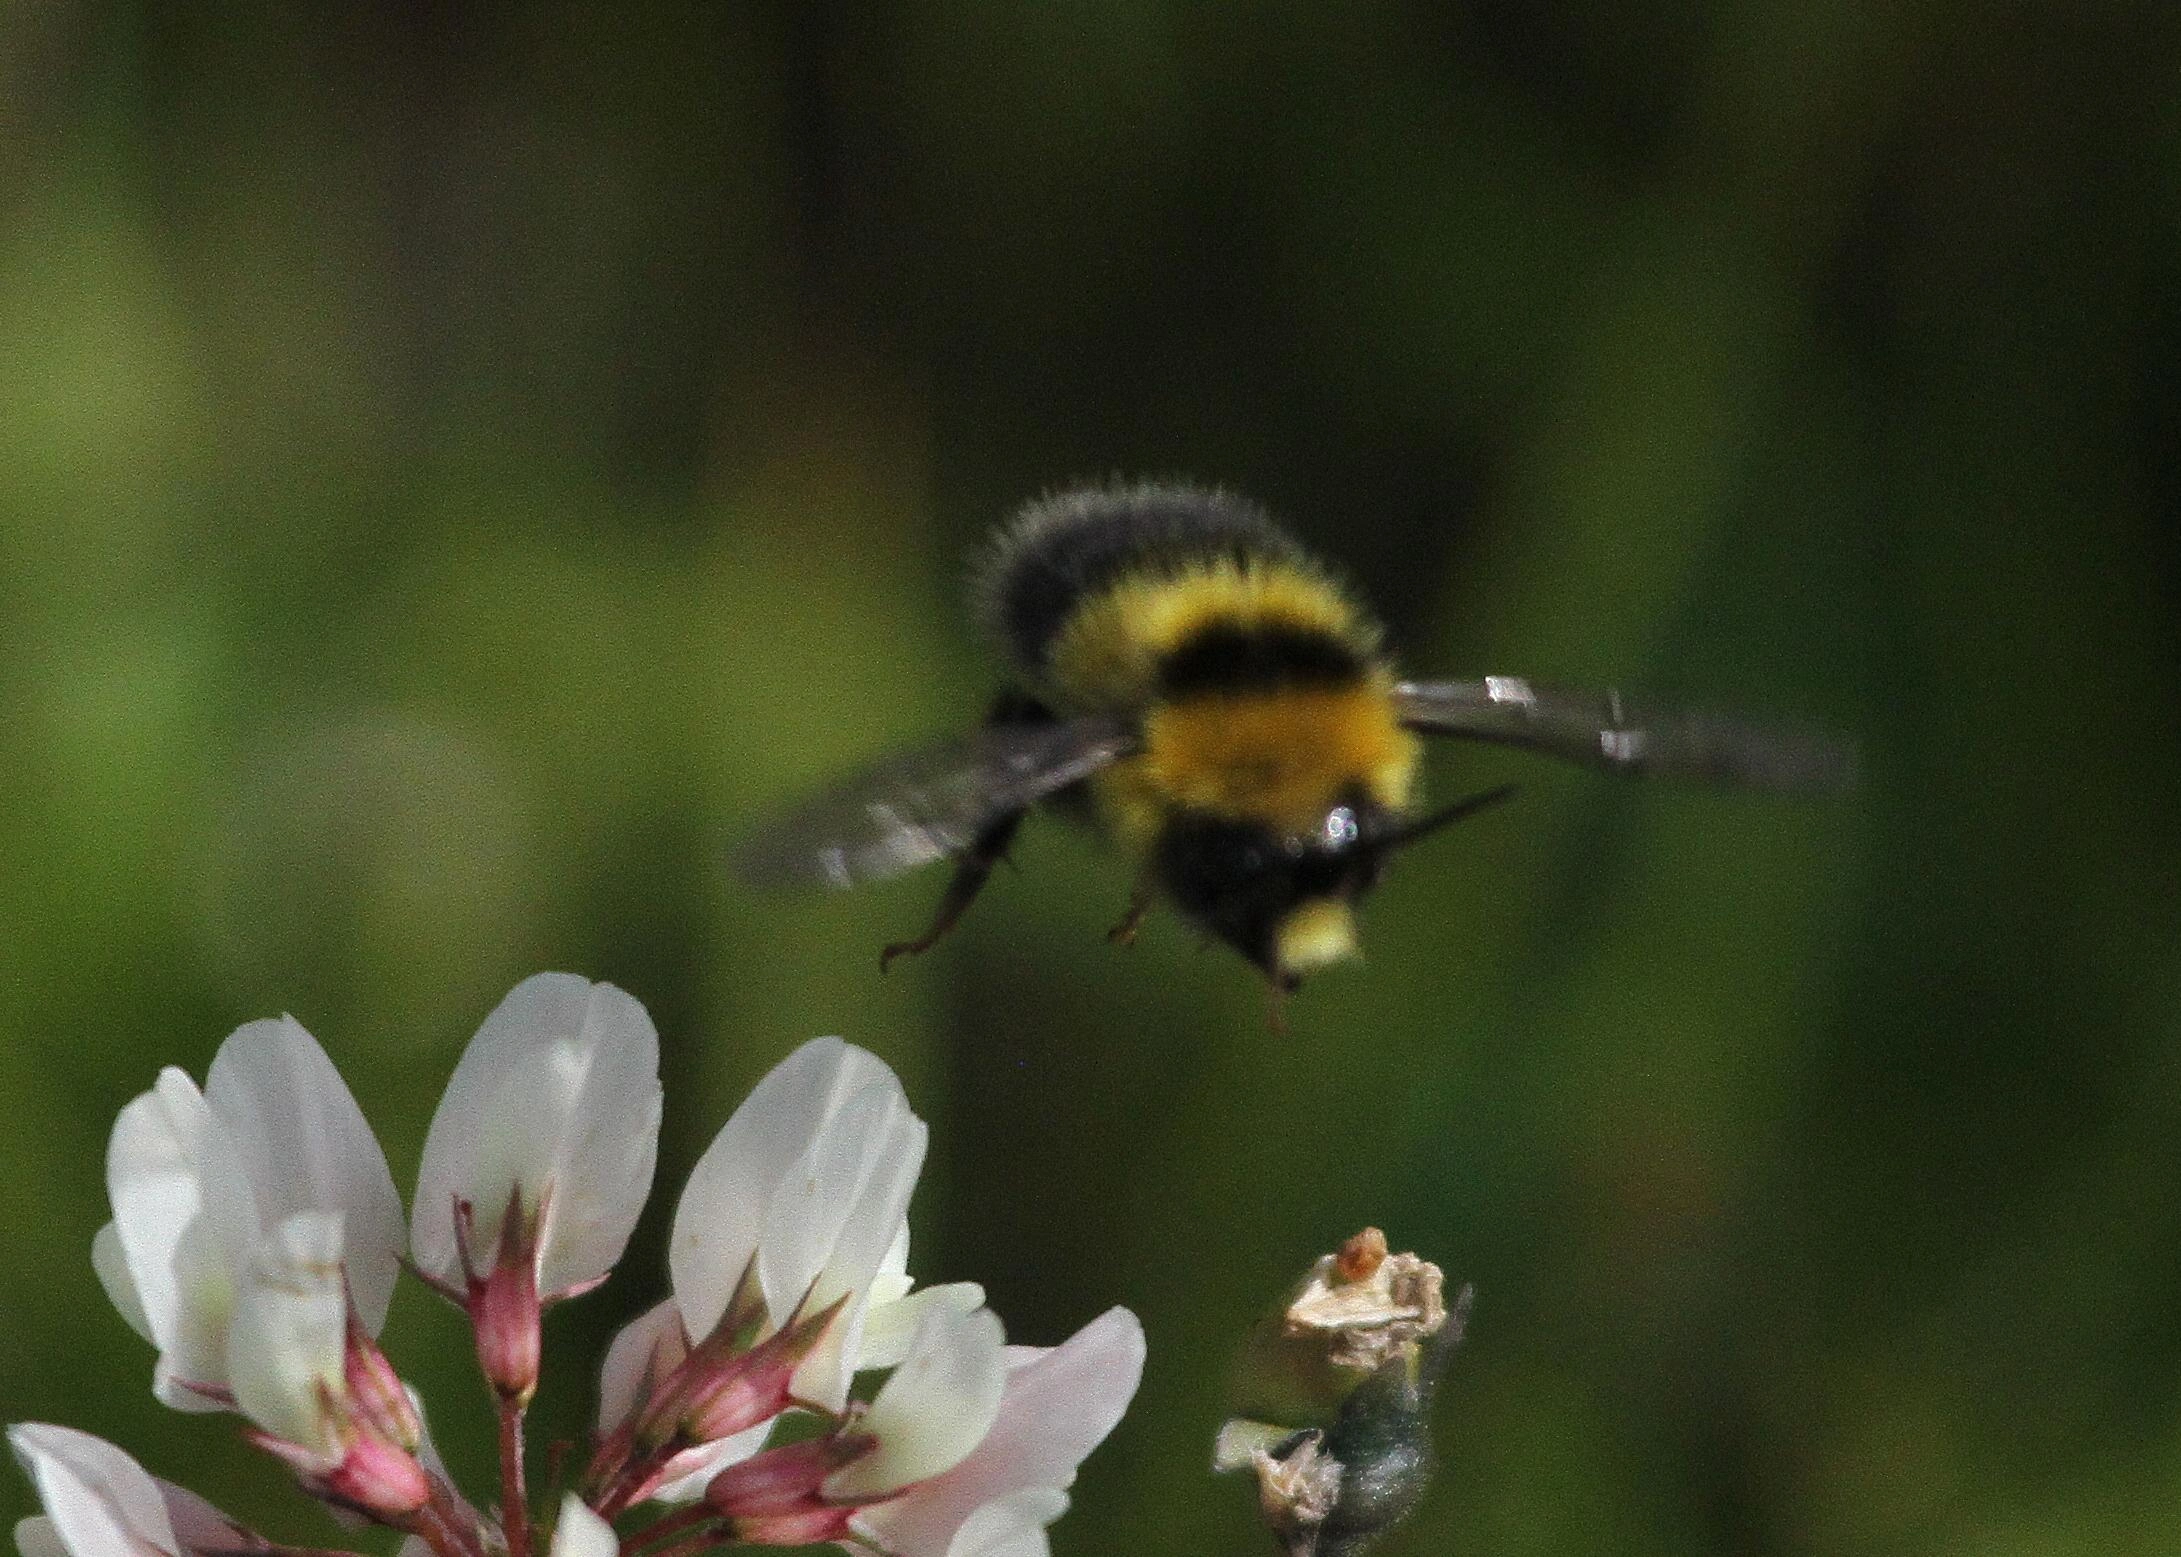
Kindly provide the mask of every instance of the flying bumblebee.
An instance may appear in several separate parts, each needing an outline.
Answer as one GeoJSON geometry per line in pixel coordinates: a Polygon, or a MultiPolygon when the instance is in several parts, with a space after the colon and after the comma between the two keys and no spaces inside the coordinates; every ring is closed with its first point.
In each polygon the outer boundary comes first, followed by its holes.
{"type": "Polygon", "coordinates": [[[1394,853],[1507,797],[1511,786],[1419,810],[1420,736],[1435,735],[1508,745],[1605,770],[1783,791],[1835,788],[1848,777],[1848,753],[1821,737],[1697,714],[1638,715],[1616,695],[1557,692],[1516,676],[1418,683],[1398,677],[1376,624],[1351,593],[1257,507],[1227,492],[1182,485],[1142,484],[1068,490],[1032,503],[999,531],[973,581],[978,616],[1003,649],[1014,676],[977,732],[885,761],[774,821],[740,851],[739,870],[756,883],[810,881],[843,888],[953,857],[956,871],[923,935],[885,947],[880,964],[931,948],[973,902],[1030,808],[1044,802],[1089,819],[1138,864],[1137,885],[1111,939],[1127,942],[1147,909],[1161,901],[1247,958],[1282,992],[1358,949],[1354,912],[1394,853]]]}

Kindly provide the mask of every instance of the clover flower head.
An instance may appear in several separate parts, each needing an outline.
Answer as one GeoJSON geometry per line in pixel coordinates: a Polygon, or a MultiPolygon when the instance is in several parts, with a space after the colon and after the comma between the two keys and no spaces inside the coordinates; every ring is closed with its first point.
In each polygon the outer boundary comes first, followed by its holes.
{"type": "MultiPolygon", "coordinates": [[[[603,1361],[596,1432],[586,1462],[537,1528],[524,1474],[522,1420],[539,1381],[542,1309],[596,1288],[618,1263],[652,1184],[661,1111],[657,1034],[639,1002],[611,985],[546,973],[520,983],[486,1020],[462,1057],[428,1131],[407,1235],[384,1155],[323,1049],[292,1018],[246,1024],[220,1048],[202,1089],[174,1068],[121,1111],[107,1153],[113,1219],[93,1240],[93,1265],[121,1315],[155,1347],[154,1397],[180,1410],[237,1412],[248,1440],[282,1463],[310,1496],[408,1535],[404,1553],[456,1557],[616,1557],[615,1520],[648,1520],[628,1541],[670,1541],[677,1557],[728,1542],[782,1546],[834,1542],[891,1557],[1015,1557],[1040,1550],[1077,1463],[1117,1422],[1141,1371],[1142,1336],[1131,1315],[1116,1309],[1058,1349],[1011,1348],[974,1283],[917,1289],[908,1274],[908,1207],[928,1137],[886,1064],[838,1038],[805,1043],[763,1080],[702,1155],[679,1201],[669,1247],[670,1296],[620,1331],[603,1361]],[[493,1501],[471,1501],[450,1480],[425,1436],[420,1405],[378,1343],[405,1243],[416,1275],[466,1312],[498,1414],[501,1483],[493,1501]]],[[[45,1510],[16,1531],[26,1557],[226,1557],[283,1552],[89,1434],[35,1422],[8,1431],[45,1510]]]]}
{"type": "Polygon", "coordinates": [[[292,1017],[241,1026],[219,1049],[201,1091],[183,1071],[170,1067],[119,1115],[108,1144],[107,1181],[114,1216],[93,1241],[93,1263],[117,1309],[158,1351],[154,1389],[161,1402],[188,1411],[231,1407],[230,1373],[237,1354],[255,1350],[255,1337],[234,1335],[236,1310],[267,1243],[292,1216],[332,1218],[344,1243],[343,1265],[355,1315],[371,1334],[382,1326],[394,1287],[403,1240],[400,1204],[383,1153],[344,1083],[319,1045],[292,1017]]]}

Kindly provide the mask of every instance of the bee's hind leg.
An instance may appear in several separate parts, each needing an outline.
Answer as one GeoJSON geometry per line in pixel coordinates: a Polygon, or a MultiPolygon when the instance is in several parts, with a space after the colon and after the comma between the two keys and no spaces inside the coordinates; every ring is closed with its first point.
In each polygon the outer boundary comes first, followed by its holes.
{"type": "Polygon", "coordinates": [[[880,969],[884,973],[896,956],[921,954],[932,947],[952,929],[979,894],[995,865],[1007,856],[1009,846],[1025,812],[1019,810],[1000,817],[977,834],[961,858],[924,934],[913,940],[891,943],[880,952],[880,969]]]}
{"type": "Polygon", "coordinates": [[[1107,931],[1107,941],[1123,948],[1133,946],[1142,921],[1154,905],[1155,899],[1147,889],[1140,887],[1132,892],[1126,909],[1121,919],[1107,931]]]}

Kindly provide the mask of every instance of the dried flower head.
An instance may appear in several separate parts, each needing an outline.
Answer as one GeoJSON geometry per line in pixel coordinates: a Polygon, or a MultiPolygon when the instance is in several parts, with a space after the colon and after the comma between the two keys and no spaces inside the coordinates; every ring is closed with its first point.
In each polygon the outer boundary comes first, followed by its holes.
{"type": "Polygon", "coordinates": [[[1439,1268],[1411,1253],[1388,1254],[1384,1233],[1373,1226],[1316,1261],[1282,1316],[1286,1335],[1321,1347],[1324,1359],[1333,1366],[1365,1373],[1438,1333],[1448,1319],[1443,1297],[1444,1277],[1439,1268]]]}
{"type": "Polygon", "coordinates": [[[1465,1287],[1450,1310],[1443,1298],[1444,1278],[1438,1267],[1410,1253],[1391,1254],[1381,1231],[1369,1227],[1312,1265],[1275,1319],[1260,1329],[1249,1348],[1251,1415],[1228,1420],[1215,1443],[1214,1470],[1252,1472],[1258,1487],[1260,1516],[1287,1557],[1351,1557],[1408,1516],[1427,1488],[1434,1459],[1428,1410],[1439,1374],[1461,1336],[1471,1294],[1465,1287]]]}

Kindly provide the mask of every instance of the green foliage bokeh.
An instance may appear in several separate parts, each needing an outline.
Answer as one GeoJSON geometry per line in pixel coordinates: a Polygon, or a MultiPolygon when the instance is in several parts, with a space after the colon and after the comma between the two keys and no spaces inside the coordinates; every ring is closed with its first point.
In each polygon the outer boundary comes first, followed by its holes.
{"type": "MultiPolygon", "coordinates": [[[[410,1184],[429,1111],[464,1039],[520,975],[559,967],[624,984],[660,1023],[669,1087],[659,1195],[616,1282],[554,1317],[540,1438],[581,1432],[603,1338],[664,1289],[660,1233],[681,1175],[750,1082],[805,1036],[838,1031],[893,1061],[933,1128],[913,1268],[985,1282],[1014,1339],[1050,1343],[1115,1301],[1144,1316],[1152,1359],[1136,1410],[1080,1480],[1060,1553],[1223,1554],[1265,1550],[1245,1488],[1206,1477],[1233,1347],[1286,1279],[1365,1222],[1479,1286],[1469,1342],[1439,1396],[1440,1482],[1387,1553],[2152,1554],[2181,1541],[2181,831],[2174,500],[2181,481],[2181,30],[2158,4],[1679,0],[1661,6],[984,4],[225,8],[57,1],[0,8],[0,1259],[0,1408],[92,1428],[284,1539],[337,1541],[220,1422],[155,1409],[148,1352],[102,1304],[88,1262],[111,1116],[167,1062],[197,1073],[241,1020],[290,1010],[329,1047],[410,1184]],[[919,923],[940,883],[929,876],[839,899],[754,896],[723,865],[738,827],[844,764],[976,718],[996,670],[959,609],[962,559],[1011,505],[1057,482],[1115,471],[1218,479],[1265,500],[1380,605],[1412,671],[1517,673],[1791,714],[1858,733],[1866,785],[1808,806],[1637,789],[1474,751],[1434,754],[1438,792],[1520,777],[1523,799],[1403,862],[1367,914],[1368,966],[1318,979],[1273,1033],[1249,971],[1159,920],[1126,955],[1102,943],[1128,877],[1085,838],[1039,825],[950,945],[881,981],[875,949],[919,923]]],[[[458,1473],[480,1484],[486,1415],[455,1317],[411,1289],[389,1328],[458,1473]]]]}

